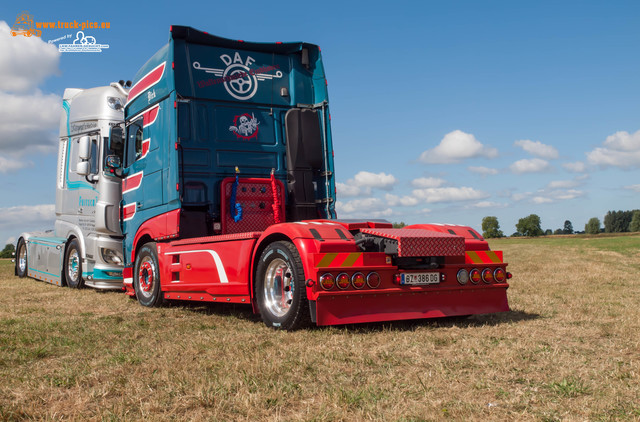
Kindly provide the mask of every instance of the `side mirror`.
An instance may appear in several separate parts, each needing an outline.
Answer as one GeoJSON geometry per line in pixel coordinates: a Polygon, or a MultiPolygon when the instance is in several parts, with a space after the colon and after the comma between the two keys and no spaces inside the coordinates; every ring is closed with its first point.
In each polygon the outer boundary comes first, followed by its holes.
{"type": "Polygon", "coordinates": [[[108,147],[113,151],[122,151],[124,147],[124,130],[122,126],[118,125],[119,126],[112,126],[110,132],[109,139],[109,143],[108,147]]]}
{"type": "Polygon", "coordinates": [[[77,174],[81,175],[82,176],[86,176],[90,174],[91,169],[90,162],[88,161],[82,161],[77,163],[77,167],[76,170],[77,174]]]}
{"type": "Polygon", "coordinates": [[[79,158],[82,160],[89,160],[91,157],[91,138],[88,136],[82,136],[79,140],[79,158]]]}
{"type": "Polygon", "coordinates": [[[111,169],[119,169],[121,166],[121,162],[120,157],[119,157],[115,155],[108,155],[106,159],[106,166],[111,169]]]}

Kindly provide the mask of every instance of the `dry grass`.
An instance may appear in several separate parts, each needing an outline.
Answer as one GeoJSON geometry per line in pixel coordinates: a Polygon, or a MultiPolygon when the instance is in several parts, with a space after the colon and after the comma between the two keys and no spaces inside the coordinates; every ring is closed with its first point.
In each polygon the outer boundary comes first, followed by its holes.
{"type": "Polygon", "coordinates": [[[386,420],[409,421],[432,420],[640,420],[640,236],[617,238],[512,239],[493,242],[493,249],[503,249],[514,274],[509,295],[512,312],[472,318],[464,321],[424,321],[310,329],[289,334],[268,329],[244,307],[218,305],[207,307],[178,306],[147,310],[121,294],[60,288],[28,279],[14,278],[9,261],[0,262],[0,419],[193,420],[386,420]]]}

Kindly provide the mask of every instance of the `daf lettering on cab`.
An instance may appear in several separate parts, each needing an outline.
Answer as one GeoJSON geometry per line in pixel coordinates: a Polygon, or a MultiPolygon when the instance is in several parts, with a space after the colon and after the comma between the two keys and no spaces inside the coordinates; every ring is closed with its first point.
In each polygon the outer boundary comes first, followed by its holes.
{"type": "Polygon", "coordinates": [[[123,147],[123,140],[111,139],[111,150],[107,147],[110,130],[115,125],[122,124],[127,94],[127,85],[123,81],[106,86],[89,89],[66,89],[63,96],[63,111],[61,120],[56,185],[55,227],[53,231],[21,234],[17,240],[15,274],[21,277],[28,276],[54,284],[78,288],[85,285],[99,289],[122,289],[122,237],[119,212],[121,196],[121,184],[114,168],[121,166],[117,161],[123,147]]]}
{"type": "Polygon", "coordinates": [[[332,140],[326,80],[319,46],[305,43],[256,43],[223,39],[188,27],[172,26],[169,42],[139,70],[125,106],[125,129],[114,126],[112,139],[123,137],[122,174],[124,253],[124,284],[127,292],[145,306],[158,306],[169,299],[203,302],[245,303],[259,313],[266,325],[278,329],[295,329],[312,323],[326,325],[465,315],[507,311],[508,272],[501,251],[491,251],[487,242],[472,227],[422,223],[395,230],[386,220],[338,220],[334,208],[336,198],[332,140]]]}

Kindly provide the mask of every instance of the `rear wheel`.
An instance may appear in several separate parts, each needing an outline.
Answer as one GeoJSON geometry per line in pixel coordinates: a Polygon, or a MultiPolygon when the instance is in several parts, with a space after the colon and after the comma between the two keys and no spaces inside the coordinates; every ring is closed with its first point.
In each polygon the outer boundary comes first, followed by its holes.
{"type": "Polygon", "coordinates": [[[292,330],[310,325],[310,318],[309,305],[306,292],[304,272],[300,256],[295,246],[290,242],[281,241],[270,244],[261,255],[256,274],[256,295],[258,307],[263,321],[267,326],[277,329],[292,330]]]}
{"type": "Polygon", "coordinates": [[[134,278],[133,283],[137,299],[141,305],[149,307],[160,307],[163,303],[163,297],[161,289],[159,267],[156,244],[155,242],[150,242],[141,247],[137,254],[134,269],[134,278]]]}
{"type": "Polygon", "coordinates": [[[20,239],[17,246],[16,253],[16,275],[21,278],[25,277],[27,274],[27,250],[26,243],[24,239],[20,239]]]}
{"type": "Polygon", "coordinates": [[[84,281],[82,277],[82,263],[79,243],[77,239],[73,238],[67,246],[65,253],[64,268],[64,276],[67,286],[71,288],[82,288],[84,285],[84,281]]]}

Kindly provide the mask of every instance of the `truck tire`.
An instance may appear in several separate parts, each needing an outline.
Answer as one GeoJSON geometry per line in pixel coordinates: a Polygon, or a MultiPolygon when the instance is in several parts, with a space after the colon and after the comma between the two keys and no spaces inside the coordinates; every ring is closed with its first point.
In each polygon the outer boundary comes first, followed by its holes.
{"type": "Polygon", "coordinates": [[[133,281],[136,297],[139,303],[144,306],[151,307],[160,307],[163,303],[163,295],[161,290],[159,266],[157,254],[156,242],[149,242],[140,248],[136,256],[133,277],[133,281]]]}
{"type": "Polygon", "coordinates": [[[255,292],[258,306],[261,316],[266,326],[283,330],[293,330],[304,327],[309,326],[311,321],[308,301],[306,293],[305,278],[301,259],[296,247],[289,241],[278,241],[269,245],[262,253],[257,267],[255,292]]]}
{"type": "Polygon", "coordinates": [[[66,248],[63,268],[64,274],[64,279],[68,287],[78,289],[84,287],[84,281],[82,277],[82,262],[80,250],[79,241],[74,238],[69,243],[66,248]]]}
{"type": "Polygon", "coordinates": [[[26,242],[21,238],[17,244],[16,253],[15,263],[16,267],[16,275],[21,278],[26,277],[27,273],[27,268],[28,263],[26,242]]]}

